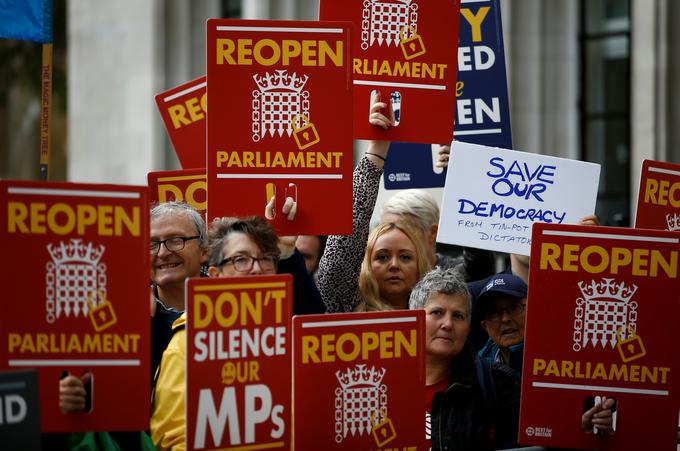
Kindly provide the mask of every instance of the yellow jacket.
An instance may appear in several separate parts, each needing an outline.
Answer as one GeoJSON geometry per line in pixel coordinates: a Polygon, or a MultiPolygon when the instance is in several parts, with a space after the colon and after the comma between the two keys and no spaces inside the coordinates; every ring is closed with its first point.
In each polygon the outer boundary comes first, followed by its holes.
{"type": "Polygon", "coordinates": [[[173,324],[173,331],[175,332],[162,356],[155,392],[153,411],[150,424],[151,437],[158,450],[184,451],[186,447],[185,440],[185,409],[186,371],[186,331],[184,327],[186,320],[186,313],[183,313],[173,324]]]}

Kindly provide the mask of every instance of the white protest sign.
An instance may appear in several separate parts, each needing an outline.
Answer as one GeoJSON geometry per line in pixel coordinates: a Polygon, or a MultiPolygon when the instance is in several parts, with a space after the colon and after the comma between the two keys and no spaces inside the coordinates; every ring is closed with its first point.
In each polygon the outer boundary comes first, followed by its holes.
{"type": "Polygon", "coordinates": [[[525,255],[529,255],[531,242],[531,227],[534,222],[576,224],[582,217],[594,214],[598,187],[600,168],[598,164],[454,141],[451,154],[444,190],[437,242],[525,255]]]}

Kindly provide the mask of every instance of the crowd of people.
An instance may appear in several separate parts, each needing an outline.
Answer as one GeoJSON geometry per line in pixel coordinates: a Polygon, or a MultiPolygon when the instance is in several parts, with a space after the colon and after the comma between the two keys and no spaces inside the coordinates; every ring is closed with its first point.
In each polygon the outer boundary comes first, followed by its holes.
{"type": "MultiPolygon", "coordinates": [[[[169,202],[152,207],[150,218],[150,248],[151,378],[152,401],[149,431],[153,445],[162,450],[185,449],[185,409],[186,347],[185,280],[194,277],[226,277],[287,273],[293,276],[293,314],[420,309],[425,311],[426,398],[420,406],[432,449],[469,450],[502,449],[517,446],[523,344],[527,295],[528,257],[512,255],[510,268],[496,274],[493,252],[467,248],[459,259],[435,252],[439,212],[437,202],[424,190],[406,190],[390,198],[382,208],[381,223],[370,232],[369,223],[376,205],[379,182],[389,150],[389,142],[373,142],[353,170],[353,234],[327,237],[278,237],[268,221],[262,217],[218,218],[207,227],[201,214],[183,202],[169,202]]],[[[615,399],[604,399],[599,404],[573,414],[581,416],[582,433],[604,435],[613,433],[612,421],[615,399]]],[[[60,384],[60,407],[65,414],[83,411],[87,404],[87,376],[65,375],[60,384]]],[[[388,106],[377,98],[369,113],[370,124],[388,129],[394,123],[386,112],[388,106]]],[[[280,211],[289,218],[294,217],[295,206],[286,201],[280,211]]],[[[132,432],[134,447],[144,450],[148,443],[132,432]]],[[[443,150],[439,162],[445,166],[449,155],[443,150]]],[[[582,219],[583,224],[597,223],[595,216],[582,219]]],[[[272,202],[263,216],[272,217],[272,202]]]]}

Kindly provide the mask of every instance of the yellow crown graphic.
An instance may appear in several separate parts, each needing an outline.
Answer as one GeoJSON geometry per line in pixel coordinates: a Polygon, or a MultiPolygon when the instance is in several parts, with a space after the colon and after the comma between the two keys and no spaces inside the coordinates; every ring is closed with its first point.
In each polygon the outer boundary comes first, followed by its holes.
{"type": "Polygon", "coordinates": [[[59,264],[78,262],[97,265],[103,254],[105,249],[103,245],[95,247],[92,243],[84,244],[81,239],[71,239],[71,243],[67,244],[61,242],[56,246],[51,243],[47,245],[47,249],[54,263],[59,264]]]}
{"type": "Polygon", "coordinates": [[[262,75],[253,74],[253,78],[259,89],[262,92],[285,90],[293,91],[300,93],[303,89],[309,77],[305,75],[300,76],[295,73],[290,74],[285,70],[276,70],[274,74],[266,73],[262,75]]]}
{"type": "Polygon", "coordinates": [[[360,386],[368,386],[379,387],[386,372],[384,368],[377,370],[372,366],[368,369],[365,364],[358,364],[353,370],[349,368],[343,372],[339,371],[336,372],[336,377],[342,388],[347,389],[360,386]]]}
{"type": "Polygon", "coordinates": [[[578,286],[586,301],[611,300],[618,301],[628,303],[639,287],[633,284],[629,286],[624,283],[626,282],[614,283],[614,279],[608,278],[603,278],[598,283],[594,280],[587,284],[583,282],[578,282],[578,286]]]}

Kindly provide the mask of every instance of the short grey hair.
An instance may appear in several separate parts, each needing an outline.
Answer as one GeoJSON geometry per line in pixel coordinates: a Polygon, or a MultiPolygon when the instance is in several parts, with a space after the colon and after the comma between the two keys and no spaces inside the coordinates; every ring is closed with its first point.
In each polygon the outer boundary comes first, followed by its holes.
{"type": "Polygon", "coordinates": [[[224,247],[227,242],[234,233],[240,233],[249,237],[258,247],[260,251],[265,255],[269,255],[280,258],[280,250],[278,246],[278,238],[271,224],[263,218],[258,216],[243,217],[245,218],[231,217],[227,217],[215,218],[210,226],[209,239],[210,244],[207,251],[208,261],[211,266],[218,266],[224,257],[224,247]]]}
{"type": "Polygon", "coordinates": [[[208,245],[208,235],[205,221],[203,217],[195,208],[184,202],[175,201],[171,201],[154,205],[150,212],[150,221],[168,215],[185,215],[193,224],[199,237],[199,245],[201,249],[206,249],[208,245]]]}
{"type": "Polygon", "coordinates": [[[436,267],[426,274],[415,286],[411,292],[409,303],[410,310],[424,309],[432,295],[439,293],[452,296],[462,296],[466,301],[466,313],[467,322],[470,323],[471,319],[471,296],[466,283],[460,277],[454,269],[444,269],[436,267]]]}
{"type": "Polygon", "coordinates": [[[426,191],[421,189],[408,189],[400,192],[388,199],[383,206],[383,214],[388,213],[400,216],[404,216],[408,215],[413,224],[425,233],[429,233],[430,227],[434,224],[438,224],[440,213],[439,207],[434,197],[426,191]]]}

